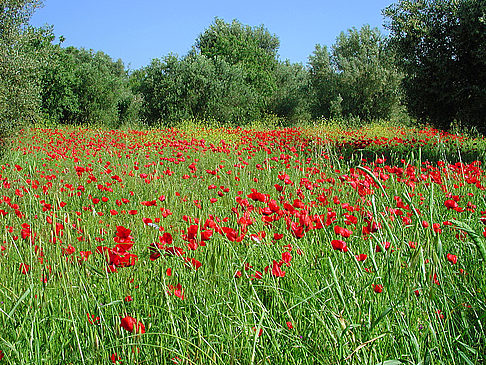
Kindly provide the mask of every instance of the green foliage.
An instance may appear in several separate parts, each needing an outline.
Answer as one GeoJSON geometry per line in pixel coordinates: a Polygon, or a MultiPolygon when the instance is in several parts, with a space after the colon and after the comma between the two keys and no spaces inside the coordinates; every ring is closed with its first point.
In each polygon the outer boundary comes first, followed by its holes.
{"type": "Polygon", "coordinates": [[[75,89],[76,82],[75,65],[73,57],[58,45],[52,45],[49,54],[49,63],[43,67],[41,81],[42,87],[41,91],[42,107],[44,118],[53,122],[64,123],[75,118],[80,111],[80,104],[75,89]]]}
{"type": "Polygon", "coordinates": [[[54,36],[51,28],[35,28],[28,26],[28,22],[35,9],[41,6],[42,1],[6,0],[0,6],[0,136],[11,134],[15,127],[41,119],[53,122],[70,123],[85,123],[89,122],[104,123],[109,126],[116,127],[122,123],[137,117],[138,113],[136,99],[131,93],[128,83],[128,76],[121,61],[114,62],[111,58],[102,52],[95,53],[70,47],[65,49],[53,44],[54,36]]]}
{"type": "Polygon", "coordinates": [[[473,126],[484,133],[486,129],[486,49],[486,2],[479,0],[447,0],[415,1],[401,0],[382,11],[389,20],[387,26],[391,33],[391,43],[397,55],[397,61],[406,75],[403,84],[406,96],[406,103],[409,111],[413,116],[432,123],[439,128],[448,128],[455,119],[468,126],[473,126]]]}
{"type": "Polygon", "coordinates": [[[312,94],[311,103],[311,112],[314,118],[327,117],[335,117],[336,115],[331,114],[331,104],[340,96],[335,94],[337,89],[336,80],[336,76],[334,71],[331,66],[330,55],[326,46],[322,46],[317,44],[312,55],[309,56],[309,68],[310,82],[312,94]]]}
{"type": "Polygon", "coordinates": [[[278,55],[279,41],[276,35],[272,35],[263,25],[256,27],[246,26],[235,20],[230,24],[225,22],[221,18],[216,18],[214,23],[200,35],[196,41],[193,52],[203,55],[212,60],[221,59],[230,65],[239,67],[239,72],[243,74],[244,82],[256,97],[253,101],[258,112],[253,114],[258,117],[268,114],[272,114],[289,119],[294,119],[302,115],[302,90],[305,86],[305,77],[300,66],[278,61],[278,55]]]}
{"type": "Polygon", "coordinates": [[[165,125],[189,119],[211,120],[240,125],[271,115],[287,119],[295,120],[306,116],[306,95],[307,73],[301,65],[293,65],[288,62],[277,62],[278,39],[270,34],[265,28],[244,26],[236,21],[229,25],[217,17],[214,24],[197,38],[195,48],[185,56],[181,58],[171,54],[162,59],[156,59],[148,66],[131,74],[132,91],[141,95],[143,100],[142,117],[148,124],[160,123],[165,125]]]}
{"type": "Polygon", "coordinates": [[[277,86],[274,72],[277,62],[277,53],[279,46],[279,39],[274,35],[270,34],[268,30],[263,26],[255,27],[246,26],[235,20],[230,24],[225,22],[221,18],[216,18],[214,23],[200,35],[196,41],[195,46],[196,50],[201,54],[211,59],[221,57],[227,62],[232,65],[241,65],[243,70],[246,72],[245,77],[247,82],[255,88],[263,97],[262,103],[264,103],[264,97],[268,97],[277,86]]]}
{"type": "Polygon", "coordinates": [[[143,98],[142,117],[149,124],[157,123],[168,124],[186,119],[213,119],[235,123],[258,118],[259,112],[257,107],[255,91],[245,82],[243,73],[240,66],[229,64],[221,58],[210,59],[203,55],[191,54],[181,59],[174,55],[170,55],[161,60],[156,59],[148,66],[132,75],[134,91],[141,94],[143,98]]]}
{"type": "Polygon", "coordinates": [[[362,27],[359,31],[355,28],[350,29],[346,33],[342,32],[338,37],[336,43],[333,47],[331,61],[336,72],[338,91],[342,98],[343,115],[356,116],[367,121],[382,118],[389,118],[393,110],[399,104],[399,86],[401,77],[393,65],[393,55],[387,51],[385,39],[376,28],[372,29],[367,25],[362,27]]]}
{"type": "Polygon", "coordinates": [[[284,62],[279,62],[276,66],[274,72],[278,87],[274,91],[269,99],[267,111],[271,114],[291,122],[310,119],[308,96],[310,88],[309,75],[308,70],[300,64],[291,64],[288,60],[284,62]]]}
{"type": "Polygon", "coordinates": [[[395,68],[393,62],[393,55],[387,50],[385,39],[377,29],[372,29],[367,25],[358,30],[354,28],[340,34],[332,48],[331,54],[326,47],[317,45],[313,55],[309,57],[311,84],[313,89],[313,97],[312,110],[314,117],[326,117],[339,118],[344,116],[348,118],[357,117],[363,120],[385,119],[390,117],[399,104],[399,88],[401,76],[395,68]]]}
{"type": "Polygon", "coordinates": [[[42,106],[44,114],[51,120],[63,123],[103,123],[109,126],[116,127],[137,117],[137,104],[135,96],[131,93],[127,73],[121,60],[113,61],[109,56],[102,52],[95,52],[72,47],[62,48],[58,45],[51,45],[49,63],[43,68],[42,79],[42,106]]]}
{"type": "Polygon", "coordinates": [[[35,119],[39,112],[39,92],[38,73],[39,67],[45,60],[45,54],[43,50],[45,43],[52,39],[51,29],[35,29],[28,26],[28,22],[35,9],[41,6],[42,2],[35,0],[3,0],[0,4],[0,138],[2,139],[13,132],[17,126],[35,119]]]}

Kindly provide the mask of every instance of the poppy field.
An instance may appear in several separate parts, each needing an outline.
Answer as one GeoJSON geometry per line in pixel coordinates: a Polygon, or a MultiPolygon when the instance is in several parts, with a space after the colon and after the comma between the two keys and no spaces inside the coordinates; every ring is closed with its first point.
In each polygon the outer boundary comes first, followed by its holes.
{"type": "Polygon", "coordinates": [[[486,361],[486,203],[485,140],[426,128],[380,127],[348,130],[327,126],[291,128],[206,128],[197,126],[139,131],[78,128],[24,130],[11,144],[0,162],[0,221],[3,228],[0,249],[0,364],[443,364],[478,364],[486,361]]]}

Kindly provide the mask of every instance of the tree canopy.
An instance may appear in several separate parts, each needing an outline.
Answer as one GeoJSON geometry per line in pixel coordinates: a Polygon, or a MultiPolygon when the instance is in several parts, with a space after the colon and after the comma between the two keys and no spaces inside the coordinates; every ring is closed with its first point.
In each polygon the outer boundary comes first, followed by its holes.
{"type": "Polygon", "coordinates": [[[32,120],[38,115],[40,100],[39,96],[40,88],[38,78],[41,65],[46,62],[46,55],[43,51],[46,43],[50,42],[53,37],[50,28],[36,29],[28,25],[29,20],[36,8],[42,5],[42,1],[30,0],[3,0],[0,5],[0,138],[12,133],[16,126],[32,120]]]}
{"type": "Polygon", "coordinates": [[[313,112],[315,117],[358,117],[364,120],[385,119],[390,117],[399,104],[399,87],[401,76],[394,64],[393,54],[387,49],[386,40],[378,30],[365,25],[359,31],[355,28],[350,29],[346,32],[341,32],[332,48],[330,53],[326,47],[317,45],[314,52],[309,58],[311,83],[314,91],[313,112]]]}
{"type": "Polygon", "coordinates": [[[441,128],[448,128],[454,120],[461,121],[464,125],[474,126],[485,132],[486,126],[486,2],[482,0],[438,0],[420,1],[400,0],[385,9],[383,13],[388,19],[387,26],[391,33],[390,42],[397,55],[397,62],[405,75],[403,85],[406,96],[406,102],[409,112],[419,119],[428,121],[441,128]]]}
{"type": "Polygon", "coordinates": [[[183,56],[169,54],[155,59],[148,65],[132,72],[128,71],[121,60],[114,60],[104,52],[62,46],[63,36],[56,45],[52,27],[36,28],[29,26],[29,20],[35,10],[42,5],[42,0],[3,0],[0,5],[0,131],[9,131],[16,125],[32,121],[46,121],[54,123],[101,123],[113,128],[123,124],[141,120],[150,125],[169,124],[185,119],[204,119],[239,125],[256,120],[277,118],[288,123],[321,118],[360,120],[388,119],[396,117],[406,106],[410,115],[420,121],[428,122],[440,128],[448,128],[455,120],[486,133],[486,2],[481,0],[398,0],[383,11],[390,34],[387,38],[377,29],[366,25],[358,29],[353,27],[339,34],[334,45],[328,47],[317,44],[306,65],[279,59],[279,38],[262,25],[254,26],[244,25],[236,19],[229,23],[218,17],[197,37],[191,50],[183,56]]]}

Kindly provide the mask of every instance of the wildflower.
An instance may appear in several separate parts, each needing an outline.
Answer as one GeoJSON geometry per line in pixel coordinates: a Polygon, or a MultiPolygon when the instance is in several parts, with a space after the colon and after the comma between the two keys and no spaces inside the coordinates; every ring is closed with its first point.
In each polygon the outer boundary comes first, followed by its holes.
{"type": "Polygon", "coordinates": [[[276,277],[284,277],[286,273],[280,268],[281,264],[277,263],[277,261],[273,260],[272,275],[276,277]]]}
{"type": "Polygon", "coordinates": [[[332,239],[331,244],[334,250],[337,250],[343,252],[347,252],[348,250],[348,246],[347,248],[346,242],[345,242],[341,240],[333,240],[332,239]]]}
{"type": "MultiPolygon", "coordinates": [[[[264,329],[260,328],[258,334],[258,336],[261,336],[263,332],[263,330],[264,329]]],[[[257,330],[257,328],[256,327],[252,327],[253,331],[256,332],[257,330]]]]}
{"type": "Polygon", "coordinates": [[[122,226],[117,226],[117,230],[116,235],[114,238],[114,241],[118,243],[133,243],[132,239],[134,238],[131,235],[130,237],[131,230],[126,228],[122,226]]]}
{"type": "Polygon", "coordinates": [[[339,226],[334,226],[334,230],[335,234],[341,235],[342,237],[347,238],[351,236],[353,232],[353,231],[347,229],[339,226]]]}
{"type": "Polygon", "coordinates": [[[452,254],[447,254],[447,260],[452,264],[456,264],[457,262],[457,256],[452,254]]]}
{"type": "Polygon", "coordinates": [[[123,318],[122,317],[120,326],[126,330],[127,331],[131,333],[133,332],[141,334],[145,333],[145,327],[141,321],[138,321],[134,318],[130,316],[127,316],[123,318]]]}
{"type": "Polygon", "coordinates": [[[184,299],[184,290],[179,282],[176,286],[170,285],[168,285],[168,294],[170,295],[174,295],[182,300],[184,299]]]}
{"type": "Polygon", "coordinates": [[[449,199],[444,202],[444,205],[449,209],[456,209],[458,206],[457,202],[453,200],[449,199]]]}
{"type": "Polygon", "coordinates": [[[21,273],[25,275],[29,273],[30,267],[30,266],[24,263],[21,263],[19,269],[21,273]]]}
{"type": "Polygon", "coordinates": [[[89,314],[91,313],[87,313],[88,321],[90,324],[94,325],[99,323],[100,319],[100,317],[99,316],[91,315],[89,314]]]}
{"type": "MultiPolygon", "coordinates": [[[[390,247],[390,242],[383,242],[382,245],[385,249],[386,250],[388,250],[390,247]]],[[[376,245],[375,250],[376,253],[381,252],[381,247],[380,245],[376,245]]]]}
{"type": "Polygon", "coordinates": [[[116,354],[118,353],[113,353],[110,357],[111,362],[115,364],[121,364],[121,358],[116,354]]]}
{"type": "Polygon", "coordinates": [[[383,286],[378,284],[374,284],[376,285],[373,285],[373,289],[375,293],[381,293],[383,290],[383,286]]]}

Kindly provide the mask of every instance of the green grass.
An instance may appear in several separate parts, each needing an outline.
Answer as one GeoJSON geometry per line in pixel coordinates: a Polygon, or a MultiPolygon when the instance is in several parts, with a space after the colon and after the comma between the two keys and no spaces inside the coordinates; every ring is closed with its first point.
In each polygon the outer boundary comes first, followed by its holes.
{"type": "Polygon", "coordinates": [[[485,261],[480,249],[484,244],[485,174],[479,161],[484,162],[484,139],[379,124],[352,131],[337,125],[305,126],[295,129],[239,129],[211,128],[193,124],[174,129],[139,131],[113,131],[86,129],[49,129],[26,131],[12,143],[11,151],[3,157],[0,189],[3,235],[0,263],[0,349],[4,356],[0,364],[87,364],[110,363],[113,353],[124,364],[272,364],[480,364],[485,362],[485,261]],[[106,257],[96,251],[98,246],[113,247],[117,225],[130,229],[138,262],[109,274],[106,257]],[[206,244],[192,251],[184,237],[190,224],[198,224],[200,231],[211,216],[218,227],[230,227],[242,234],[242,216],[251,221],[241,242],[233,241],[215,231],[206,244]],[[184,256],[164,255],[152,262],[148,247],[164,233],[143,223],[142,218],[149,218],[173,236],[173,245],[184,249],[184,256]],[[131,316],[145,325],[145,333],[128,332],[119,325],[124,316],[131,316]],[[280,259],[292,245],[290,265],[280,264],[284,277],[272,276],[273,262],[280,259]],[[299,239],[292,232],[291,225],[310,227],[322,223],[322,228],[310,229],[299,239]],[[348,252],[335,251],[330,243],[338,238],[346,242],[348,252]],[[446,208],[444,201],[455,197],[462,212],[446,208]],[[354,231],[345,239],[333,231],[336,225],[354,231]],[[371,216],[378,229],[370,234],[362,233],[371,216]],[[270,198],[279,206],[278,212],[264,215],[270,198]],[[264,202],[247,197],[253,189],[265,195],[264,202]],[[22,224],[30,224],[31,236],[22,239],[22,224]],[[182,257],[198,259],[202,265],[197,270],[182,257]],[[183,287],[184,300],[173,294],[178,283],[183,287]],[[80,251],[93,251],[86,261],[80,262],[80,251]],[[457,255],[457,264],[449,263],[447,254],[457,255]],[[143,206],[141,202],[154,200],[158,206],[143,206]],[[276,217],[272,223],[263,223],[264,216],[276,217]],[[20,264],[29,265],[29,272],[23,275],[20,264]],[[360,253],[368,256],[365,262],[355,260],[360,253]],[[382,285],[384,291],[376,293],[373,285],[382,285]],[[92,198],[109,198],[94,205],[92,198]],[[276,190],[275,183],[284,187],[282,194],[276,190]],[[88,168],[78,176],[76,167],[88,168]],[[441,234],[431,227],[439,222],[441,234]],[[71,244],[75,253],[64,251],[71,244]],[[354,215],[356,223],[345,224],[354,215]],[[454,219],[463,223],[443,224],[454,219]],[[275,233],[284,235],[275,241],[275,233]],[[194,162],[197,170],[188,168],[194,162]]]}

